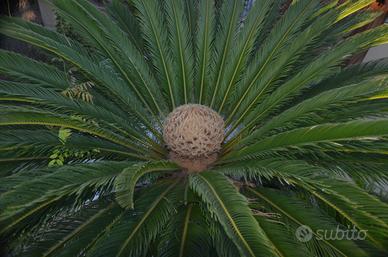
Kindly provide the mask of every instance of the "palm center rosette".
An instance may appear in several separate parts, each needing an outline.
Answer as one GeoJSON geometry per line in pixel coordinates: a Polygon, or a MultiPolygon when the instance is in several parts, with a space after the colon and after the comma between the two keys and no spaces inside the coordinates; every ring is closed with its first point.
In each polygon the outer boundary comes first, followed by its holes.
{"type": "MultiPolygon", "coordinates": [[[[56,31],[15,17],[0,16],[0,256],[103,257],[265,257],[319,256],[319,257],[351,256],[352,257],[388,256],[388,59],[349,65],[370,47],[388,43],[388,25],[373,29],[368,25],[378,14],[368,13],[373,0],[111,0],[96,6],[90,0],[49,0],[60,23],[56,31]],[[22,50],[31,57],[3,49],[12,37],[29,44],[35,48],[22,50]]],[[[9,16],[17,15],[26,9],[11,11],[9,16]]],[[[3,2],[24,3],[37,1],[18,0],[3,2]]]]}
{"type": "Polygon", "coordinates": [[[219,114],[210,108],[202,105],[194,104],[187,104],[176,108],[169,114],[165,121],[163,131],[163,137],[169,151],[169,158],[174,161],[180,166],[190,172],[196,172],[203,171],[217,160],[218,154],[221,149],[221,145],[225,137],[224,130],[224,120],[219,114]]]}

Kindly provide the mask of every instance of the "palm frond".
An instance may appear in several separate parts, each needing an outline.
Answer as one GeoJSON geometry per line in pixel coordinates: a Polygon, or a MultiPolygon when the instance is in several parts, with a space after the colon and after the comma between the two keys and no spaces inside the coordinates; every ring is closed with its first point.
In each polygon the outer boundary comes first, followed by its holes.
{"type": "Polygon", "coordinates": [[[384,32],[388,27],[383,26],[379,29],[368,31],[353,37],[338,45],[334,50],[320,56],[312,62],[302,71],[289,80],[283,85],[277,89],[269,96],[254,108],[248,108],[238,119],[233,127],[236,128],[244,118],[247,123],[242,131],[250,128],[255,124],[267,116],[268,114],[274,107],[279,108],[283,102],[298,94],[303,88],[310,84],[317,83],[326,78],[338,72],[338,66],[345,57],[366,48],[383,43],[387,41],[386,32],[384,32]]]}
{"type": "Polygon", "coordinates": [[[211,225],[211,233],[216,253],[220,256],[225,257],[231,257],[238,256],[240,255],[239,251],[237,247],[234,243],[228,236],[224,229],[223,228],[219,223],[215,222],[214,221],[211,225]]]}
{"type": "Polygon", "coordinates": [[[66,213],[59,217],[54,218],[45,222],[44,231],[40,230],[33,232],[32,235],[23,240],[21,248],[23,249],[19,254],[26,256],[34,256],[38,255],[46,257],[53,256],[70,256],[75,255],[86,250],[88,245],[94,240],[116,220],[119,216],[123,214],[123,210],[112,202],[110,204],[103,200],[99,200],[85,204],[81,210],[72,210],[68,213],[66,213]]]}
{"type": "Polygon", "coordinates": [[[137,256],[146,255],[149,244],[153,241],[167,223],[171,215],[175,214],[175,201],[181,191],[174,189],[179,181],[177,180],[157,184],[148,189],[144,189],[144,191],[135,202],[136,210],[127,212],[114,223],[108,232],[107,230],[89,249],[87,256],[126,256],[130,255],[137,256]]]}
{"type": "MultiPolygon", "coordinates": [[[[383,189],[388,181],[387,167],[387,163],[380,159],[379,160],[379,155],[373,154],[361,153],[339,154],[335,155],[328,153],[329,157],[321,156],[320,165],[333,172],[336,176],[349,177],[359,186],[363,188],[372,194],[375,194],[374,187],[377,187],[383,189]],[[368,169],[368,173],[364,172],[368,169]]],[[[316,162],[312,156],[310,160],[306,155],[305,160],[312,162],[316,162]]]]}
{"type": "MultiPolygon", "coordinates": [[[[103,129],[93,126],[95,124],[88,124],[77,119],[76,118],[70,119],[58,116],[48,115],[48,113],[26,112],[8,112],[1,115],[0,122],[0,126],[28,125],[52,126],[68,128],[94,135],[120,145],[124,146],[137,152],[141,150],[131,142],[115,134],[103,129]]],[[[140,155],[140,159],[144,159],[140,155]]]]}
{"type": "MultiPolygon", "coordinates": [[[[309,98],[294,106],[289,108],[285,111],[269,120],[261,127],[257,129],[241,143],[248,142],[253,139],[257,139],[261,137],[271,130],[274,129],[278,129],[296,120],[306,119],[306,115],[311,112],[322,111],[326,109],[336,107],[339,103],[342,107],[345,103],[353,104],[356,102],[363,101],[371,97],[378,95],[387,91],[387,83],[371,80],[372,81],[363,82],[341,87],[337,83],[337,88],[325,91],[313,97],[309,98]]],[[[289,129],[294,127],[290,124],[286,128],[289,129]]]]}
{"type": "Polygon", "coordinates": [[[137,164],[124,169],[116,179],[114,184],[115,188],[116,196],[116,201],[124,208],[129,208],[133,209],[135,207],[133,201],[135,190],[136,185],[140,178],[145,175],[151,173],[156,172],[160,172],[173,171],[178,169],[176,164],[166,161],[160,161],[158,162],[153,162],[137,164]]]}
{"type": "Polygon", "coordinates": [[[157,135],[158,134],[150,123],[148,114],[144,109],[141,103],[128,89],[128,87],[124,81],[117,78],[116,74],[112,73],[112,69],[102,62],[101,58],[91,57],[84,48],[77,43],[57,33],[48,30],[40,26],[13,18],[3,18],[0,22],[0,32],[11,37],[27,42],[48,51],[69,62],[81,70],[90,81],[94,81],[96,86],[112,99],[112,94],[115,102],[119,102],[128,115],[140,120],[157,135]]]}
{"type": "MultiPolygon", "coordinates": [[[[340,256],[367,256],[367,253],[351,240],[326,240],[321,238],[317,231],[324,230],[329,231],[333,231],[342,225],[321,211],[318,207],[300,199],[295,194],[289,193],[285,193],[279,190],[262,188],[252,189],[247,187],[247,192],[260,201],[269,206],[271,211],[278,213],[282,218],[283,221],[285,219],[297,226],[289,228],[295,233],[294,228],[301,226],[308,226],[312,229],[313,237],[321,239],[323,244],[331,248],[334,252],[340,256]]],[[[274,225],[267,222],[268,228],[270,232],[274,225]]],[[[300,249],[300,246],[294,246],[295,250],[300,249]]]]}
{"type": "Polygon", "coordinates": [[[110,16],[114,19],[122,31],[123,31],[127,34],[131,41],[141,53],[144,51],[144,43],[139,24],[133,12],[133,7],[131,3],[124,3],[119,0],[113,0],[107,7],[107,11],[110,16]]]}
{"type": "Polygon", "coordinates": [[[152,57],[152,61],[158,73],[159,81],[163,86],[164,93],[165,94],[169,102],[170,111],[181,104],[180,96],[182,95],[181,88],[177,84],[173,69],[173,62],[171,50],[169,47],[169,39],[167,27],[163,25],[165,21],[163,14],[164,10],[159,1],[146,1],[134,0],[133,3],[138,12],[138,17],[147,47],[152,57]]]}
{"type": "Polygon", "coordinates": [[[0,50],[0,74],[1,74],[10,78],[22,81],[31,82],[47,88],[52,88],[57,90],[61,90],[65,89],[68,85],[68,78],[66,73],[57,69],[53,66],[48,65],[23,56],[19,54],[3,50],[0,50]]]}
{"type": "Polygon", "coordinates": [[[316,94],[320,92],[328,90],[344,85],[348,85],[363,81],[370,79],[382,77],[386,77],[388,72],[388,58],[382,58],[382,59],[354,65],[352,65],[341,70],[341,72],[333,75],[319,83],[308,92],[311,94],[316,94]]]}
{"type": "Polygon", "coordinates": [[[222,6],[219,11],[218,24],[217,26],[216,37],[214,44],[214,53],[216,53],[216,57],[214,70],[214,74],[211,78],[211,87],[210,91],[209,99],[204,103],[208,105],[212,108],[215,106],[216,96],[219,92],[219,88],[221,87],[221,81],[226,72],[228,56],[231,52],[233,39],[235,35],[238,30],[240,16],[242,13],[244,6],[243,1],[233,0],[227,0],[222,2],[222,6]]]}
{"type": "Polygon", "coordinates": [[[158,87],[156,81],[152,76],[147,64],[141,54],[128,39],[126,34],[114,23],[109,19],[98,11],[93,5],[86,1],[68,1],[56,0],[54,3],[60,14],[68,20],[74,27],[83,32],[83,35],[87,36],[88,41],[91,43],[112,61],[113,66],[117,69],[117,73],[121,75],[123,80],[127,82],[131,87],[134,93],[141,102],[148,108],[151,113],[162,113],[166,110],[159,106],[163,101],[158,87]],[[151,104],[146,100],[152,100],[151,104]],[[125,58],[121,58],[124,53],[125,58]]]}
{"type": "Polygon", "coordinates": [[[338,8],[341,10],[341,14],[338,19],[343,19],[351,15],[368,6],[373,3],[373,0],[360,0],[356,1],[347,1],[347,2],[338,8]]]}
{"type": "Polygon", "coordinates": [[[3,234],[10,231],[17,225],[50,205],[63,198],[73,195],[82,195],[83,192],[90,189],[95,190],[101,187],[105,187],[110,185],[115,176],[119,174],[130,163],[106,161],[93,164],[66,165],[58,168],[48,168],[28,174],[18,173],[14,175],[14,179],[4,178],[7,182],[15,185],[12,187],[8,186],[8,190],[0,196],[0,204],[3,210],[1,215],[0,220],[3,225],[1,232],[3,234]]]}
{"type": "Polygon", "coordinates": [[[163,238],[160,243],[160,257],[183,257],[185,256],[190,257],[198,256],[209,257],[210,255],[211,243],[206,220],[202,215],[200,208],[194,203],[190,203],[185,206],[181,207],[176,215],[172,219],[166,230],[166,233],[161,237],[163,238]]]}
{"type": "Polygon", "coordinates": [[[182,85],[183,96],[180,96],[183,100],[182,104],[186,104],[192,102],[193,90],[193,74],[194,58],[192,50],[193,49],[189,23],[185,16],[185,6],[183,2],[179,0],[166,1],[166,11],[170,34],[171,40],[172,56],[175,67],[172,69],[177,72],[177,81],[178,85],[182,85]]]}
{"type": "Polygon", "coordinates": [[[15,17],[0,17],[0,34],[22,41],[42,52],[40,60],[0,49],[0,230],[1,256],[118,257],[131,256],[160,257],[315,256],[319,257],[386,256],[388,252],[388,119],[388,64],[386,59],[354,65],[348,65],[355,55],[375,46],[388,43],[388,25],[370,29],[368,24],[380,15],[366,7],[374,0],[337,1],[303,0],[111,0],[98,7],[90,0],[51,0],[52,5],[61,23],[70,28],[71,34],[59,27],[56,31],[15,17]],[[324,238],[321,230],[335,232],[350,227],[365,235],[365,240],[324,238]],[[304,243],[296,233],[303,224],[311,229],[312,240],[304,243]],[[171,141],[163,134],[170,126],[176,128],[171,141]],[[187,112],[173,111],[182,104],[187,112]],[[213,116],[221,120],[214,125],[213,116]]]}
{"type": "Polygon", "coordinates": [[[276,256],[276,250],[270,242],[259,225],[254,219],[251,211],[247,205],[247,200],[241,195],[237,191],[227,178],[223,175],[212,172],[203,172],[199,174],[190,176],[189,182],[192,189],[201,197],[215,217],[222,226],[229,238],[235,243],[241,254],[248,256],[257,256],[265,252],[267,256],[276,256]]]}
{"type": "Polygon", "coordinates": [[[79,115],[89,120],[93,120],[100,123],[105,123],[105,126],[110,127],[114,130],[121,127],[121,133],[124,129],[127,136],[128,135],[137,140],[144,137],[139,126],[133,126],[137,124],[131,124],[122,117],[118,116],[114,113],[98,106],[75,99],[70,99],[62,95],[62,93],[40,87],[33,84],[29,84],[14,82],[0,80],[0,93],[14,97],[14,99],[20,97],[20,101],[24,100],[33,104],[38,105],[42,108],[59,114],[79,115]],[[47,104],[49,107],[42,105],[47,104]]]}
{"type": "Polygon", "coordinates": [[[200,105],[209,93],[210,93],[209,88],[211,87],[210,83],[211,83],[210,79],[213,68],[212,51],[213,53],[213,41],[215,33],[216,26],[215,13],[215,4],[213,1],[199,0],[199,14],[197,27],[198,31],[198,35],[196,38],[196,65],[197,69],[195,73],[195,80],[196,86],[194,90],[196,96],[195,101],[196,99],[200,105]]]}
{"type": "Polygon", "coordinates": [[[387,230],[386,212],[387,205],[353,185],[349,184],[349,182],[342,182],[339,180],[327,182],[323,179],[320,187],[311,185],[311,183],[303,185],[302,186],[318,199],[328,206],[330,208],[338,212],[343,218],[356,226],[357,228],[365,231],[367,238],[379,248],[386,251],[386,242],[388,237],[387,230]],[[378,205],[374,207],[374,203],[378,203],[378,205]],[[341,188],[337,188],[339,184],[341,188]]]}
{"type": "Polygon", "coordinates": [[[279,256],[307,256],[312,255],[308,248],[299,242],[297,240],[292,232],[293,232],[287,225],[280,222],[276,220],[272,220],[264,217],[261,217],[259,213],[256,217],[256,219],[261,225],[267,236],[276,246],[279,252],[279,256]]]}
{"type": "Polygon", "coordinates": [[[234,45],[228,57],[227,61],[228,63],[225,69],[225,74],[220,83],[220,87],[217,93],[223,96],[221,102],[216,104],[219,113],[222,111],[230,94],[234,91],[233,88],[235,85],[242,77],[243,72],[246,68],[249,56],[253,50],[255,41],[262,31],[264,23],[272,3],[272,1],[260,1],[260,3],[256,3],[245,18],[238,31],[235,36],[232,44],[234,45]]]}
{"type": "Polygon", "coordinates": [[[282,183],[289,184],[293,184],[295,180],[303,180],[303,178],[322,174],[323,169],[317,166],[310,165],[303,161],[299,160],[292,160],[279,157],[276,158],[272,157],[263,157],[262,159],[258,159],[239,161],[215,169],[215,171],[224,174],[233,178],[241,178],[246,181],[259,182],[263,180],[271,180],[274,178],[278,179],[282,183]]]}
{"type": "Polygon", "coordinates": [[[241,158],[246,158],[250,156],[254,156],[263,151],[282,148],[289,146],[295,147],[320,142],[330,142],[344,140],[359,140],[363,138],[384,136],[388,133],[387,129],[388,121],[383,119],[379,120],[370,120],[367,119],[363,120],[359,120],[342,123],[325,124],[309,127],[300,128],[286,132],[280,133],[271,137],[269,137],[242,149],[237,152],[231,154],[226,159],[232,158],[236,159],[241,158]]]}
{"type": "Polygon", "coordinates": [[[254,58],[255,62],[247,70],[241,85],[236,86],[237,90],[235,96],[235,100],[232,104],[233,106],[227,119],[227,123],[229,123],[231,118],[234,116],[242,104],[247,105],[252,101],[246,101],[246,97],[250,96],[249,92],[253,89],[258,79],[270,69],[272,68],[271,62],[276,61],[293,39],[298,35],[302,28],[302,25],[305,24],[306,20],[317,8],[317,1],[311,0],[302,0],[304,1],[299,1],[292,5],[288,11],[280,19],[272,30],[272,32],[265,40],[254,58]]]}
{"type": "Polygon", "coordinates": [[[2,129],[0,133],[0,150],[5,150],[9,151],[13,149],[22,151],[23,147],[31,147],[35,146],[40,150],[44,151],[45,147],[50,147],[57,146],[62,143],[55,131],[44,130],[38,129],[40,130],[14,129],[10,130],[2,129]]]}

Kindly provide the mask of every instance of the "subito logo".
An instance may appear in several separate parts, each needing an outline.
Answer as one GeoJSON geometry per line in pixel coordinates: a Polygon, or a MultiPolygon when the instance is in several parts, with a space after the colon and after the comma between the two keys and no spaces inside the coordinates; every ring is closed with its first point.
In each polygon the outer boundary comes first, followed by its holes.
{"type": "Polygon", "coordinates": [[[309,226],[303,225],[301,226],[300,226],[296,229],[295,234],[296,238],[301,242],[307,242],[311,240],[313,236],[313,234],[312,230],[309,226]]]}

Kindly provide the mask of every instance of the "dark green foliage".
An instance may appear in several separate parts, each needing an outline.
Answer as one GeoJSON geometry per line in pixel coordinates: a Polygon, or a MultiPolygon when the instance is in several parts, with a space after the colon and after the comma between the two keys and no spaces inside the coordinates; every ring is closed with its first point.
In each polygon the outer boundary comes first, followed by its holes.
{"type": "Polygon", "coordinates": [[[284,14],[280,9],[285,1],[257,0],[248,13],[244,11],[245,5],[243,0],[164,0],[113,0],[102,13],[87,0],[52,0],[61,24],[57,32],[19,19],[0,17],[0,33],[31,44],[53,56],[53,62],[43,63],[12,52],[0,50],[0,242],[7,256],[166,257],[351,256],[388,256],[388,103],[388,65],[386,59],[345,67],[348,58],[371,47],[388,42],[388,26],[382,26],[353,36],[349,32],[371,21],[376,16],[363,9],[373,0],[346,1],[338,6],[334,0],[325,6],[318,0],[295,0],[284,14]],[[174,108],[187,103],[197,103],[209,106],[220,113],[226,122],[226,137],[216,163],[206,171],[194,174],[187,173],[169,159],[162,135],[163,120],[174,108]],[[365,232],[365,240],[319,238],[321,230],[333,231],[350,228],[365,232]],[[302,224],[311,227],[312,239],[306,242],[297,239],[295,233],[302,224]]]}

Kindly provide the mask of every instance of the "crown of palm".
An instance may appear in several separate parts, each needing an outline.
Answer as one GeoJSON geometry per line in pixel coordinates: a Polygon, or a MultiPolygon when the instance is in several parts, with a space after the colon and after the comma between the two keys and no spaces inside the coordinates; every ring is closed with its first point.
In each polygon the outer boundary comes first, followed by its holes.
{"type": "Polygon", "coordinates": [[[244,10],[244,2],[237,0],[211,1],[151,0],[114,1],[104,14],[84,0],[54,0],[54,5],[60,17],[74,29],[77,40],[20,19],[0,17],[0,33],[26,42],[42,49],[54,60],[44,63],[0,49],[0,126],[0,209],[1,235],[9,253],[24,256],[378,256],[388,252],[388,206],[383,200],[387,183],[387,145],[388,125],[386,101],[388,62],[383,60],[345,67],[347,57],[388,41],[388,29],[385,25],[350,37],[350,32],[374,20],[376,13],[357,12],[373,2],[367,0],[349,1],[337,6],[335,0],[325,6],[316,0],[296,0],[282,16],[279,11],[284,1],[258,0],[247,14],[244,10]],[[170,112],[183,104],[200,104],[210,107],[223,117],[225,124],[225,139],[214,163],[199,173],[186,172],[170,159],[163,141],[163,122],[170,112]],[[366,241],[338,240],[317,240],[316,230],[333,230],[353,225],[359,230],[367,231],[366,241]],[[315,236],[307,243],[298,241],[294,234],[295,228],[307,224],[315,236]]]}

